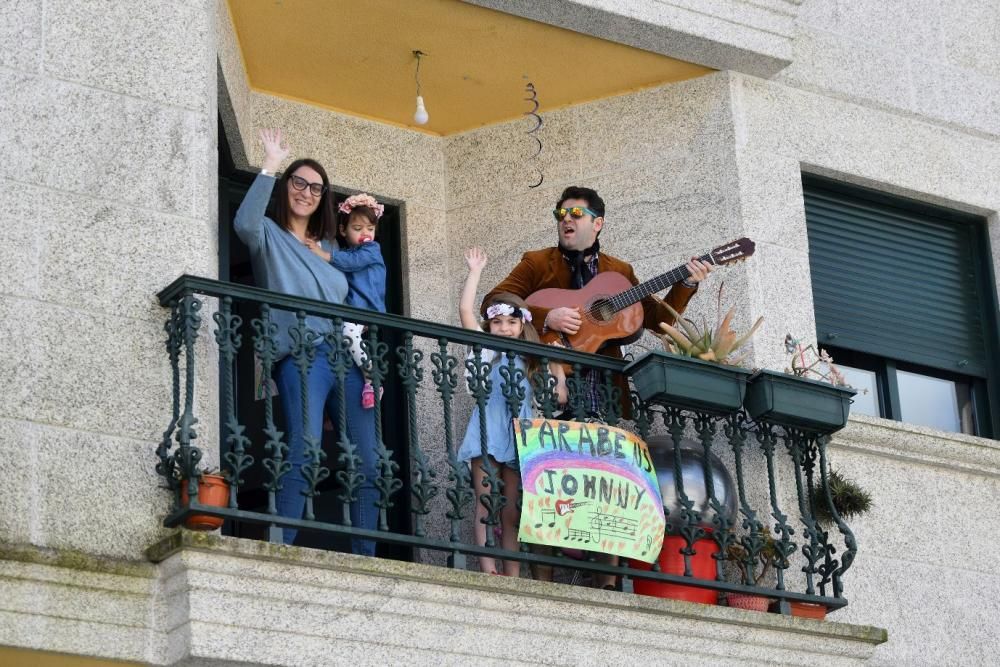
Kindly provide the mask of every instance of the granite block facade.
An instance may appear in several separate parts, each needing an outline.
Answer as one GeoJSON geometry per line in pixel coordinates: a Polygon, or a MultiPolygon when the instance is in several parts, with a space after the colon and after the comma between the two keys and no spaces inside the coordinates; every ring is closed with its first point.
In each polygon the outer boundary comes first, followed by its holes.
{"type": "MultiPolygon", "coordinates": [[[[801,177],[817,174],[981,216],[992,242],[994,274],[1000,276],[1000,112],[999,9],[987,2],[813,0],[622,2],[611,0],[476,0],[478,4],[724,70],[705,77],[546,112],[541,160],[529,165],[524,123],[502,123],[443,138],[260,94],[247,81],[225,1],[147,2],[144,15],[94,2],[13,0],[0,15],[0,262],[0,374],[9,390],[0,412],[0,644],[155,664],[344,663],[511,664],[540,658],[511,628],[527,622],[566,647],[558,659],[577,664],[633,660],[682,665],[764,662],[844,664],[993,663],[1000,653],[992,628],[999,584],[988,560],[997,526],[981,511],[1000,501],[1000,449],[993,440],[944,433],[875,418],[855,417],[830,447],[832,462],[875,492],[875,510],[853,524],[861,549],[845,583],[850,605],[824,624],[494,577],[237,541],[176,536],[160,526],[170,500],[153,473],[155,447],[169,419],[170,371],[163,348],[163,311],[153,294],[183,272],[217,276],[217,112],[238,167],[259,166],[258,126],[283,126],[295,154],[318,157],[340,190],[365,190],[401,206],[407,315],[455,325],[465,246],[485,245],[490,254],[481,292],[503,277],[525,251],[555,242],[550,210],[565,185],[597,187],[609,205],[602,245],[649,278],[722,241],[745,235],[757,241],[757,255],[741,266],[718,271],[690,305],[691,316],[715,317],[715,290],[726,281],[725,302],[737,305],[737,327],[765,317],[752,349],[752,366],[782,369],[785,332],[812,339],[815,332],[801,177]],[[611,618],[623,631],[615,641],[594,641],[591,628],[611,618]],[[182,545],[143,562],[145,548],[171,535],[182,545]],[[546,179],[530,189],[536,165],[546,179]]],[[[208,460],[215,457],[217,362],[209,344],[210,301],[198,349],[197,411],[208,460]]],[[[418,397],[420,441],[441,480],[447,475],[438,396],[427,387],[418,397]]],[[[429,532],[441,538],[450,531],[443,494],[435,500],[429,532]]],[[[460,439],[471,404],[459,397],[452,431],[460,439]]],[[[781,503],[792,502],[786,470],[781,503]]]]}

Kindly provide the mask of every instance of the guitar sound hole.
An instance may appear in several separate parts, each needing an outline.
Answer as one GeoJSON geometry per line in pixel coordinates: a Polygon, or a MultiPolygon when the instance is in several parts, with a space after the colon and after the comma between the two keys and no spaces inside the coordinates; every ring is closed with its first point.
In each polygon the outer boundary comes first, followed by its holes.
{"type": "Polygon", "coordinates": [[[597,321],[605,322],[613,319],[615,312],[613,307],[609,300],[605,299],[600,299],[592,303],[588,313],[597,321]]]}

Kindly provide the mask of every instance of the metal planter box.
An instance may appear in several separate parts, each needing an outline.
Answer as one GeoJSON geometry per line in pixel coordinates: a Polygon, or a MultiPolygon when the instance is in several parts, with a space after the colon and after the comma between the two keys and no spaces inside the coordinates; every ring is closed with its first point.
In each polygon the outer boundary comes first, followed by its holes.
{"type": "Polygon", "coordinates": [[[750,370],[712,363],[662,352],[649,352],[628,365],[624,371],[627,376],[631,377],[639,397],[644,401],[673,407],[717,414],[729,413],[737,410],[742,406],[750,370]]]}
{"type": "Polygon", "coordinates": [[[852,397],[857,391],[846,387],[839,387],[826,383],[768,370],[760,370],[750,378],[744,405],[748,413],[754,420],[798,428],[807,431],[831,433],[843,428],[847,421],[852,397]]]}

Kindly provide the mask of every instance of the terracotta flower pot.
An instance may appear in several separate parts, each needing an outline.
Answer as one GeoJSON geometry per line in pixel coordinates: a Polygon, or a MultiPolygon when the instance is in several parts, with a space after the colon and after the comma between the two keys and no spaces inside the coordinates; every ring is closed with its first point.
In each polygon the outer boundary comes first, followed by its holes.
{"type": "MultiPolygon", "coordinates": [[[[198,493],[198,502],[203,505],[218,507],[227,507],[229,500],[229,486],[224,477],[216,474],[203,474],[199,480],[198,493]]],[[[220,517],[198,514],[187,517],[183,526],[191,530],[206,531],[214,530],[222,526],[224,520],[220,517]]],[[[189,501],[187,489],[187,480],[181,480],[181,499],[182,505],[187,505],[189,501]]]]}
{"type": "MultiPolygon", "coordinates": [[[[817,620],[824,620],[827,612],[827,607],[822,604],[789,600],[790,610],[790,615],[795,617],[816,619],[817,620]]],[[[780,601],[772,601],[771,610],[774,613],[780,613],[780,601]]]]}
{"type": "Polygon", "coordinates": [[[749,594],[735,593],[727,593],[726,595],[728,606],[730,607],[763,612],[767,612],[770,601],[769,598],[762,596],[749,594]]]}
{"type": "Polygon", "coordinates": [[[804,602],[790,601],[791,615],[796,617],[809,618],[820,620],[824,620],[828,609],[822,604],[804,602]]]}

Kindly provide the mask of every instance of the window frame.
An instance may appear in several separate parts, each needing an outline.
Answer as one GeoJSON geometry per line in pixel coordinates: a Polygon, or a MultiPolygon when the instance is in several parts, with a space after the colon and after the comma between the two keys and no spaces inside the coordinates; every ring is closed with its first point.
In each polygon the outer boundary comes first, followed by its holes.
{"type": "Polygon", "coordinates": [[[982,322],[987,370],[984,377],[968,375],[867,352],[863,352],[840,346],[835,339],[819,340],[819,346],[828,350],[835,362],[875,372],[880,416],[900,422],[901,409],[896,371],[901,370],[963,383],[969,387],[973,411],[972,424],[976,436],[998,439],[1000,428],[1000,320],[996,279],[993,267],[993,251],[989,238],[988,219],[970,214],[806,173],[802,173],[803,207],[810,189],[841,194],[845,200],[857,199],[898,208],[965,226],[969,231],[972,279],[978,296],[977,302],[982,322]]]}
{"type": "Polygon", "coordinates": [[[835,365],[842,365],[872,372],[875,376],[876,396],[879,412],[878,417],[901,421],[902,408],[900,400],[897,371],[907,372],[929,377],[950,381],[968,388],[972,410],[972,435],[983,437],[993,437],[993,423],[989,409],[987,383],[984,379],[917,365],[912,363],[898,361],[876,355],[833,346],[822,346],[833,357],[835,365]]]}

